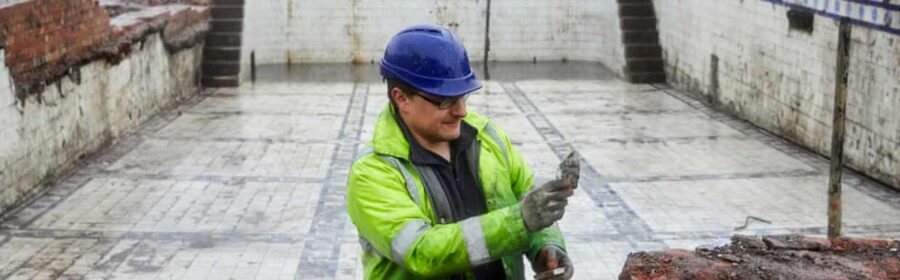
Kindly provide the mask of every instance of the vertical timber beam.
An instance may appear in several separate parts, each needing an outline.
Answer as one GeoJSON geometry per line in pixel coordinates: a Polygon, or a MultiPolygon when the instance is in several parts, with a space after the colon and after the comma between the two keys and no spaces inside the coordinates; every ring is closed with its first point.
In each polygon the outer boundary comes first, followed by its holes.
{"type": "Polygon", "coordinates": [[[839,36],[836,67],[834,107],[830,173],[828,193],[828,237],[833,238],[841,236],[842,209],[841,191],[843,149],[845,130],[845,118],[849,72],[849,63],[851,32],[850,21],[846,18],[841,18],[839,28],[839,36]]]}

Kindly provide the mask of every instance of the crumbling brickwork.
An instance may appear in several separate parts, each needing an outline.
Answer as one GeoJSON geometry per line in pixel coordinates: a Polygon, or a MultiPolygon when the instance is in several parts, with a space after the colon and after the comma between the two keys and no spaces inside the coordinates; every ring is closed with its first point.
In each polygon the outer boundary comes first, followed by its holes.
{"type": "Polygon", "coordinates": [[[90,154],[113,142],[121,135],[127,133],[167,106],[196,92],[199,77],[204,36],[209,27],[209,7],[175,4],[128,9],[111,19],[101,3],[91,0],[0,0],[0,40],[6,47],[0,49],[0,140],[0,192],[0,212],[4,212],[42,190],[53,180],[77,164],[78,159],[90,154]]]}
{"type": "Polygon", "coordinates": [[[18,85],[26,90],[33,86],[40,86],[40,83],[69,70],[62,66],[77,64],[89,59],[93,51],[107,42],[110,37],[109,18],[105,10],[94,0],[35,0],[20,2],[0,9],[0,38],[6,42],[5,59],[12,76],[18,85]]]}
{"type": "Polygon", "coordinates": [[[641,252],[630,254],[619,278],[636,280],[645,279],[900,279],[900,241],[872,240],[848,238],[827,239],[798,236],[768,236],[761,239],[737,235],[732,238],[730,245],[714,248],[699,248],[694,252],[683,250],[670,250],[659,252],[641,252]]]}
{"type": "MultiPolygon", "coordinates": [[[[154,32],[161,32],[168,51],[176,51],[192,46],[201,41],[209,27],[209,9],[201,6],[163,5],[155,2],[171,2],[167,1],[143,1],[156,6],[121,11],[112,20],[107,10],[113,3],[90,0],[32,0],[17,2],[0,8],[0,41],[5,41],[6,63],[15,82],[20,100],[27,93],[39,92],[45,87],[89,62],[101,58],[114,63],[131,53],[131,45],[154,32]]],[[[204,0],[186,0],[175,2],[204,3],[204,0]]]]}

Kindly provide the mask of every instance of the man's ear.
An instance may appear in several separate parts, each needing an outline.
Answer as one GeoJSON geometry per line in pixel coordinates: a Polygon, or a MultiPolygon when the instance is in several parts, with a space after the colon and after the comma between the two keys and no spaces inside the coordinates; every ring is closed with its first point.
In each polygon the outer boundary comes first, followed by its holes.
{"type": "Polygon", "coordinates": [[[410,102],[410,98],[398,87],[393,87],[390,92],[391,97],[398,110],[402,112],[406,112],[410,102]]]}

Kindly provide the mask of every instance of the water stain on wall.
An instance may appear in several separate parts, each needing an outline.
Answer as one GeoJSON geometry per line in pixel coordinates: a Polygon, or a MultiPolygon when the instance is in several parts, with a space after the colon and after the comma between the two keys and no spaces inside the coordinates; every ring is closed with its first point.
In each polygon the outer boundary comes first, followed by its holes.
{"type": "Polygon", "coordinates": [[[293,17],[293,0],[287,0],[287,17],[288,23],[290,23],[293,17]]]}
{"type": "Polygon", "coordinates": [[[447,28],[453,33],[457,33],[459,25],[456,21],[458,17],[455,12],[455,8],[452,12],[446,4],[442,5],[440,3],[436,3],[434,14],[436,18],[438,24],[447,28]]]}
{"type": "Polygon", "coordinates": [[[358,0],[351,0],[352,19],[351,23],[347,27],[347,32],[351,39],[352,45],[353,47],[351,55],[353,64],[364,64],[367,62],[363,54],[362,47],[361,36],[359,26],[361,20],[358,11],[358,0]]]}
{"type": "MultiPolygon", "coordinates": [[[[293,8],[294,0],[287,0],[286,5],[287,10],[286,25],[291,28],[294,15],[293,17],[293,8]]],[[[291,64],[293,64],[293,60],[290,48],[292,47],[289,45],[285,52],[285,61],[289,69],[291,64]]],[[[284,32],[286,42],[291,42],[291,32],[284,32]]]]}
{"type": "Polygon", "coordinates": [[[719,101],[720,90],[719,79],[719,57],[715,54],[711,54],[710,61],[709,87],[708,92],[708,102],[716,106],[719,101]]]}

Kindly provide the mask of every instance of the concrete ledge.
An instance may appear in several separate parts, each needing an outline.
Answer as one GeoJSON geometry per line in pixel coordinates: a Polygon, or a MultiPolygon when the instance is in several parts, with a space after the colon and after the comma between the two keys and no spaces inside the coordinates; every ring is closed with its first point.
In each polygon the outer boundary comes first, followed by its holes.
{"type": "Polygon", "coordinates": [[[136,11],[128,12],[111,19],[113,38],[120,44],[128,44],[142,39],[152,32],[161,32],[168,51],[175,51],[195,45],[202,41],[210,27],[209,22],[210,12],[209,7],[175,4],[150,7],[136,11]]]}

